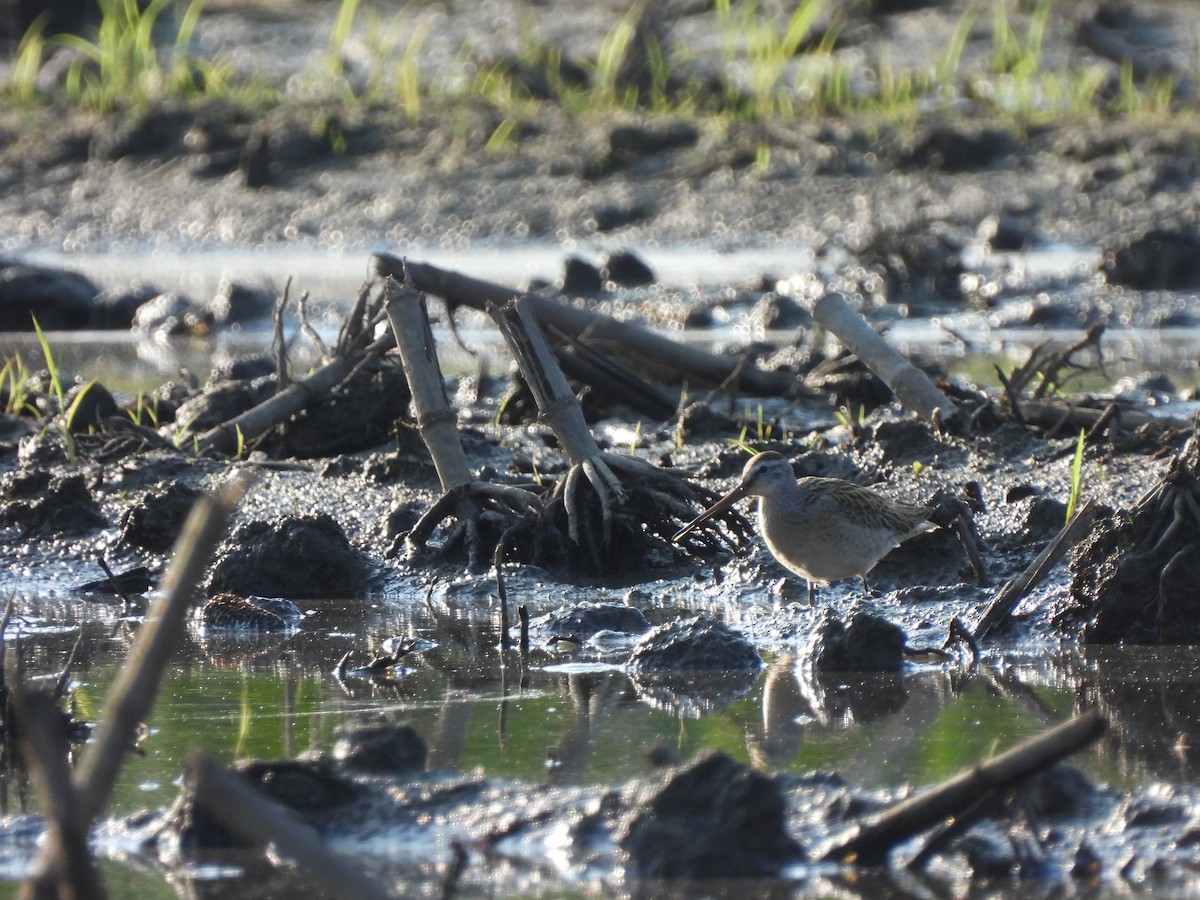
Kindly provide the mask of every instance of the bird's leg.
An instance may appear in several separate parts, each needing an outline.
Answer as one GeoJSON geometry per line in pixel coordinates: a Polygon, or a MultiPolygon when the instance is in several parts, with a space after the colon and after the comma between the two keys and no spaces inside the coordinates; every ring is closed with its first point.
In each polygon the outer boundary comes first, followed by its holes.
{"type": "Polygon", "coordinates": [[[863,589],[863,596],[865,600],[869,596],[870,590],[865,574],[860,575],[863,589]]]}
{"type": "Polygon", "coordinates": [[[815,587],[812,580],[807,580],[808,590],[808,597],[809,605],[812,606],[815,604],[815,587]]]}

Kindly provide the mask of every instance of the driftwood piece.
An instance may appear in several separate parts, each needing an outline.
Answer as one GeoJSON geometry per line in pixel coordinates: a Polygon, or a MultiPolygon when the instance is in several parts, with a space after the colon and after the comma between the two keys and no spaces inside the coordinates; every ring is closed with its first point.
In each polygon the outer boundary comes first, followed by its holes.
{"type": "Polygon", "coordinates": [[[1010,791],[1029,778],[1094,742],[1102,735],[1108,723],[1098,711],[1092,710],[1066,722],[1007,751],[891,807],[847,836],[836,840],[819,858],[824,862],[850,862],[865,866],[884,865],[892,848],[948,818],[960,816],[972,808],[981,796],[1010,791]]]}
{"type": "Polygon", "coordinates": [[[46,837],[41,859],[46,866],[44,877],[25,881],[21,894],[23,900],[70,897],[79,900],[98,900],[106,895],[101,880],[92,860],[88,843],[90,821],[81,815],[78,793],[71,777],[66,755],[68,745],[63,715],[51,692],[20,686],[14,689],[22,755],[41,796],[46,822],[46,837]]]}
{"type": "Polygon", "coordinates": [[[870,369],[888,385],[902,405],[936,427],[954,430],[958,428],[959,412],[954,403],[939,390],[921,370],[914,366],[893,348],[859,315],[850,308],[841,294],[835,292],[824,295],[814,306],[813,315],[818,323],[832,333],[870,369]]]}
{"type": "Polygon", "coordinates": [[[1098,509],[1094,500],[1088,500],[1073,518],[1056,536],[1021,574],[1004,585],[983,615],[973,634],[975,641],[981,641],[991,633],[1009,622],[1014,611],[1024,597],[1039,584],[1068,551],[1091,530],[1092,525],[1098,514],[1098,509]]]}
{"type": "Polygon", "coordinates": [[[1189,423],[1182,419],[1154,414],[1132,405],[1118,404],[1115,412],[1109,412],[1114,404],[1108,404],[1105,408],[1085,407],[1072,402],[1056,400],[1023,400],[1020,405],[1022,419],[1026,424],[1042,429],[1048,438],[1060,433],[1077,434],[1081,428],[1088,431],[1097,430],[1102,418],[1110,422],[1115,419],[1122,428],[1133,431],[1145,427],[1160,431],[1168,429],[1186,429],[1189,423]]]}
{"type": "Polygon", "coordinates": [[[434,461],[443,495],[404,537],[413,546],[423,549],[437,524],[454,515],[467,532],[469,564],[474,568],[482,558],[477,523],[481,515],[518,516],[535,515],[541,512],[541,501],[536,495],[516,487],[492,484],[475,479],[460,440],[456,417],[449,404],[423,295],[389,278],[385,283],[386,311],[401,357],[417,417],[420,433],[434,461]]]}
{"type": "Polygon", "coordinates": [[[214,451],[227,454],[233,452],[240,444],[248,444],[272,428],[288,420],[353,376],[366,361],[377,357],[393,346],[391,332],[372,340],[372,331],[376,318],[376,311],[368,308],[364,291],[343,323],[335,352],[335,358],[306,378],[292,380],[290,385],[262,403],[226,422],[213,427],[197,438],[196,449],[199,454],[214,451]]]}
{"type": "Polygon", "coordinates": [[[302,867],[333,896],[361,898],[365,900],[385,900],[393,895],[376,881],[363,873],[361,867],[350,863],[329,849],[314,830],[298,822],[286,811],[229,772],[219,767],[202,752],[198,751],[188,759],[187,773],[193,787],[197,804],[201,806],[232,834],[255,847],[274,846],[274,853],[302,867]]]}
{"type": "MultiPolygon", "coordinates": [[[[636,324],[623,322],[587,309],[442,269],[429,264],[403,260],[385,253],[377,253],[373,258],[377,273],[402,278],[405,270],[414,288],[441,297],[451,304],[486,310],[489,304],[503,304],[516,297],[524,297],[531,306],[538,323],[545,328],[552,327],[577,338],[586,331],[591,340],[611,342],[639,364],[673,372],[677,380],[692,383],[722,384],[738,369],[740,361],[681,344],[636,324]]],[[[738,381],[740,389],[760,395],[785,395],[793,388],[794,379],[789,373],[765,371],[752,364],[741,365],[738,381]]]]}
{"type": "MultiPolygon", "coordinates": [[[[218,495],[201,497],[196,503],[176,543],[174,554],[161,583],[161,593],[151,605],[136,642],[108,693],[94,735],[75,774],[74,787],[77,794],[76,814],[84,832],[103,810],[111,796],[122,763],[140,723],[151,710],[171,650],[176,641],[197,588],[236,505],[249,487],[250,477],[244,473],[235,473],[218,495]]],[[[28,890],[44,890],[54,877],[50,848],[44,848],[32,866],[28,890]]]]}

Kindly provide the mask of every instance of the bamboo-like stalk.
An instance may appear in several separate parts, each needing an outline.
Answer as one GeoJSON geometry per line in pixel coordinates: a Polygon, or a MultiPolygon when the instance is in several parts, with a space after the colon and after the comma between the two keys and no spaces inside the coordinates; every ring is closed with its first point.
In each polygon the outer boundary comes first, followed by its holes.
{"type": "Polygon", "coordinates": [[[420,433],[435,464],[443,494],[412,528],[406,539],[415,547],[424,547],[437,524],[451,516],[457,517],[467,530],[469,563],[474,568],[479,556],[477,519],[486,510],[494,510],[504,515],[528,515],[540,512],[542,503],[538,497],[522,489],[475,480],[457,430],[457,419],[448,401],[423,295],[389,277],[384,286],[386,312],[402,361],[417,417],[420,433]]]}
{"type": "Polygon", "coordinates": [[[914,366],[893,348],[859,315],[850,308],[840,293],[832,292],[824,296],[814,305],[813,316],[818,323],[832,333],[872,371],[886,383],[903,406],[937,427],[952,426],[959,418],[959,412],[954,403],[939,390],[921,370],[914,366]]]}
{"type": "Polygon", "coordinates": [[[423,296],[413,288],[403,287],[395,279],[388,279],[385,284],[386,311],[401,358],[416,414],[420,435],[431,453],[443,492],[471,483],[473,476],[456,425],[457,419],[446,397],[444,382],[423,296]]]}

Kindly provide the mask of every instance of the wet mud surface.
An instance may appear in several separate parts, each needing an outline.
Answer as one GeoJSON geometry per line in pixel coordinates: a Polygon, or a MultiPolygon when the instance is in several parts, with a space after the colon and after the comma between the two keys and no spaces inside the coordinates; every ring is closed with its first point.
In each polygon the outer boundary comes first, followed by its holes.
{"type": "MultiPolygon", "coordinates": [[[[83,634],[71,681],[74,720],[93,724],[196,497],[243,470],[255,478],[211,567],[156,710],[93,842],[113,893],[173,889],[188,896],[324,896],[299,866],[277,865],[208,818],[181,777],[187,752],[199,743],[395,893],[787,894],[1188,894],[1200,889],[1195,630],[1198,527],[1194,330],[1200,322],[1195,141],[1185,122],[1149,132],[1130,120],[1023,126],[953,116],[909,126],[832,120],[766,128],[724,122],[576,121],[547,104],[508,153],[484,152],[494,114],[406,125],[368,118],[347,125],[345,151],[333,155],[282,113],[265,124],[163,109],[140,131],[69,116],[32,128],[7,121],[0,151],[0,214],[9,225],[0,277],[0,324],[17,331],[35,309],[47,330],[128,329],[165,356],[243,330],[257,336],[256,359],[131,390],[90,388],[66,428],[34,345],[12,343],[30,363],[26,412],[0,415],[0,582],[18,609],[6,639],[29,679],[54,677],[83,634]],[[669,523],[620,531],[601,554],[559,526],[508,532],[481,516],[474,530],[439,525],[423,549],[403,540],[442,494],[395,354],[372,361],[265,438],[227,454],[196,454],[198,436],[277,393],[322,355],[307,345],[288,375],[269,353],[271,293],[228,284],[213,299],[172,296],[142,284],[112,287],[22,256],[44,248],[109,253],[180,247],[283,247],[304,252],[398,253],[553,243],[563,250],[561,279],[538,287],[547,297],[684,335],[753,361],[785,387],[773,393],[687,381],[657,359],[627,361],[646,382],[614,392],[578,341],[558,354],[600,449],[670,471],[714,498],[735,486],[748,449],[783,453],[797,476],[838,477],[945,515],[858,580],[818,587],[816,603],[761,543],[748,505],[699,544],[671,544],[669,523]],[[1098,744],[937,827],[897,843],[883,866],[826,856],[847,834],[891,805],[1092,708],[1109,723],[1098,744]],[[939,430],[904,413],[880,378],[828,341],[813,322],[813,301],[836,290],[893,343],[924,334],[914,358],[969,415],[970,428],[939,430]],[[795,247],[795,267],[723,284],[664,283],[636,251],[687,244],[711,250],[795,247]],[[1093,523],[1000,624],[975,642],[960,639],[1064,529],[1073,477],[1093,523]],[[235,145],[265,128],[275,152],[261,186],[197,157],[199,124],[235,145]],[[529,650],[520,650],[519,605],[529,616],[529,650]],[[491,552],[507,537],[501,587],[491,552]]],[[[495,341],[445,383],[470,469],[481,481],[550,497],[573,476],[561,447],[495,341]]],[[[12,750],[3,776],[0,875],[21,878],[43,833],[38,806],[12,750]]],[[[231,31],[301,42],[328,28],[317,3],[302,14],[221,8],[200,36],[244,52],[231,31]]],[[[953,29],[957,6],[868,19],[873,40],[897,44],[953,29]]],[[[433,306],[439,349],[472,342],[491,321],[453,303],[433,306]]],[[[593,9],[556,37],[569,47],[606,32],[609,10],[593,9]]],[[[1145,15],[1186,36],[1195,11],[1161,3],[1145,15]]],[[[354,296],[318,310],[325,339],[354,296]]],[[[699,28],[704,14],[680,11],[679,39],[699,28]]],[[[485,27],[483,15],[446,18],[453,30],[485,27]]],[[[1049,44],[1065,53],[1070,29],[1054,21],[1049,44]]],[[[302,333],[295,304],[287,312],[289,335],[302,333]]],[[[500,54],[510,33],[491,30],[500,54]]]]}

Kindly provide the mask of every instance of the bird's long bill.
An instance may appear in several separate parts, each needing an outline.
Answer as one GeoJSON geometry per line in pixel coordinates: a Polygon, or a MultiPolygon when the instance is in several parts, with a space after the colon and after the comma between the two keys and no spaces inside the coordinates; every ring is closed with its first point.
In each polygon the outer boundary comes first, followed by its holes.
{"type": "Polygon", "coordinates": [[[724,511],[746,494],[746,484],[741,483],[677,532],[672,538],[672,542],[678,542],[702,523],[724,511]]]}

